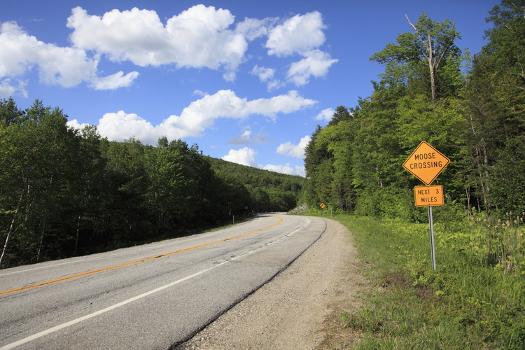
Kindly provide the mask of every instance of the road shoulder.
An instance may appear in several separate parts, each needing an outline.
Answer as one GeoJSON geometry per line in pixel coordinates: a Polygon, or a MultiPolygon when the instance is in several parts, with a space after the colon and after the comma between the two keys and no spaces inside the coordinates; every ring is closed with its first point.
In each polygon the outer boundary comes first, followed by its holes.
{"type": "Polygon", "coordinates": [[[187,342],[181,345],[176,349],[318,349],[348,347],[355,339],[355,335],[342,327],[341,316],[344,311],[350,312],[359,307],[359,294],[366,286],[366,280],[359,274],[357,253],[350,234],[344,226],[333,220],[327,220],[327,230],[320,239],[288,268],[271,281],[217,319],[187,342]]]}

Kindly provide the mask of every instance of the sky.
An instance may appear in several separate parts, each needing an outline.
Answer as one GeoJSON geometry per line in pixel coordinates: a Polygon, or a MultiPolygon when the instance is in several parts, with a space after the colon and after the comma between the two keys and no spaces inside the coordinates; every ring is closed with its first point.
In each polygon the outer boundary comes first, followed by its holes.
{"type": "Polygon", "coordinates": [[[68,126],[80,128],[87,124],[96,125],[101,136],[114,140],[136,139],[154,146],[159,138],[182,139],[191,145],[196,143],[204,154],[243,164],[280,172],[304,176],[304,149],[317,125],[325,126],[337,106],[355,106],[359,98],[367,98],[372,92],[371,81],[377,80],[383,66],[368,59],[398,35],[410,30],[405,14],[414,22],[423,12],[435,20],[452,19],[461,35],[458,46],[476,54],[485,43],[484,32],[491,27],[485,21],[489,11],[497,2],[489,0],[309,1],[300,0],[232,1],[21,1],[3,0],[0,15],[0,98],[13,97],[21,108],[27,108],[37,98],[50,107],[60,107],[68,117],[68,126]]]}

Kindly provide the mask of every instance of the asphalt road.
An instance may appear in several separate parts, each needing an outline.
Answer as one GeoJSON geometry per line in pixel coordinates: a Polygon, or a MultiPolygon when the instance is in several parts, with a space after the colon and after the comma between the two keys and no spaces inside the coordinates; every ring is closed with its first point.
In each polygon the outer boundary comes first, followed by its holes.
{"type": "Polygon", "coordinates": [[[274,214],[260,216],[250,221],[217,231],[98,254],[0,270],[0,350],[16,348],[25,349],[166,349],[186,340],[284,269],[322,235],[326,227],[323,219],[274,214]]]}

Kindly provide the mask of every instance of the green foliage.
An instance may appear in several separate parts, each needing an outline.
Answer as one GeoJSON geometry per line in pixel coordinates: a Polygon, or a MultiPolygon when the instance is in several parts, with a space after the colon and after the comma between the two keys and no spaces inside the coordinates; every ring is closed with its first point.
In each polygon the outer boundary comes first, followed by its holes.
{"type": "MultiPolygon", "coordinates": [[[[485,348],[522,349],[525,345],[525,283],[523,266],[508,268],[499,265],[493,266],[486,259],[491,243],[485,240],[487,226],[476,220],[461,220],[446,228],[443,221],[439,221],[436,228],[438,272],[432,272],[429,265],[428,228],[426,224],[413,224],[400,220],[387,219],[379,220],[371,218],[344,215],[336,218],[349,227],[356,239],[362,260],[375,286],[366,297],[366,302],[359,312],[344,315],[346,326],[363,333],[363,338],[357,346],[358,349],[407,348],[419,349],[440,348],[485,348]]],[[[499,225],[499,233],[522,241],[513,254],[523,254],[525,250],[524,231],[516,227],[506,227],[499,225]]],[[[450,213],[440,213],[446,216],[450,213]]]]}
{"type": "MultiPolygon", "coordinates": [[[[287,211],[295,207],[303,188],[304,178],[297,176],[286,176],[273,172],[254,168],[210,157],[206,157],[215,173],[224,181],[231,186],[244,186],[249,193],[250,199],[248,206],[249,210],[261,212],[280,211],[287,211]]],[[[235,205],[236,200],[233,196],[229,205],[235,205]]],[[[243,207],[247,205],[243,204],[243,207]]]]}

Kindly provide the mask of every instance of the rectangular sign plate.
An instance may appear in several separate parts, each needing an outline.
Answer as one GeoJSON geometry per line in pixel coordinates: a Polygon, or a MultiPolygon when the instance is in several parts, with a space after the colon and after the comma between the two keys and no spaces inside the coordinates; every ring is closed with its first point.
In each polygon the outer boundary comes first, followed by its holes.
{"type": "Polygon", "coordinates": [[[414,195],[415,205],[419,207],[436,206],[444,206],[444,193],[442,185],[432,185],[430,186],[414,186],[414,195]]]}

